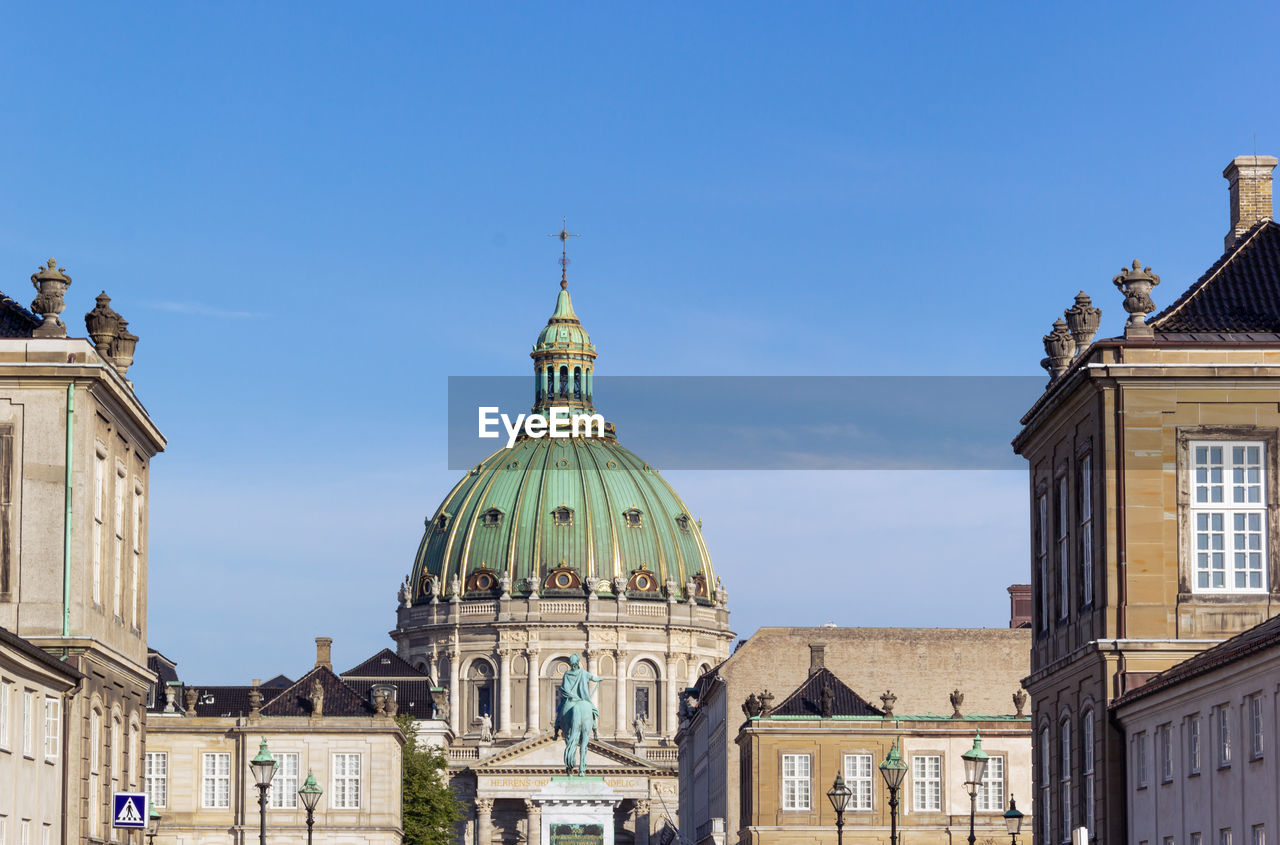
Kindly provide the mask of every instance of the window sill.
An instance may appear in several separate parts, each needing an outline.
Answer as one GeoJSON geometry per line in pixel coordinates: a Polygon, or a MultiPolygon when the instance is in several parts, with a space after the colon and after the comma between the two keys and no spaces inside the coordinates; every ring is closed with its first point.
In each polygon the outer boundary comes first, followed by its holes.
{"type": "Polygon", "coordinates": [[[1188,778],[1199,777],[1202,773],[1198,770],[1188,772],[1187,776],[1188,778]]]}
{"type": "Polygon", "coordinates": [[[1223,771],[1231,769],[1231,763],[1229,762],[1227,763],[1218,765],[1217,768],[1218,771],[1223,771]]]}

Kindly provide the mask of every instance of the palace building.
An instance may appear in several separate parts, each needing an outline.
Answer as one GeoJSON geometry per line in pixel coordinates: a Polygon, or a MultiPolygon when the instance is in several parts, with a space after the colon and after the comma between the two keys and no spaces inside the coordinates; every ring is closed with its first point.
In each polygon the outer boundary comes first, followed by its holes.
{"type": "MultiPolygon", "coordinates": [[[[521,438],[469,470],[425,521],[425,533],[401,596],[394,635],[398,656],[433,679],[446,726],[453,785],[473,812],[459,840],[485,845],[522,836],[537,842],[539,808],[527,798],[563,770],[562,743],[551,741],[557,689],[572,653],[583,655],[587,670],[604,678],[597,692],[599,736],[590,746],[588,767],[625,798],[617,813],[616,842],[647,842],[649,833],[677,820],[676,747],[679,695],[729,655],[727,594],[717,578],[697,518],[655,468],[622,446],[610,422],[603,437],[521,438]]],[[[576,314],[563,272],[554,311],[532,347],[534,412],[547,415],[553,406],[594,414],[596,348],[576,314]]]]}

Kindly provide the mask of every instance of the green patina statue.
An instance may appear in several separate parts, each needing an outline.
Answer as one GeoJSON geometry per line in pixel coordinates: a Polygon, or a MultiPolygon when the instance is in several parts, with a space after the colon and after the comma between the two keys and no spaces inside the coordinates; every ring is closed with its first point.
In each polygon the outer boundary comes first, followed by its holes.
{"type": "Polygon", "coordinates": [[[570,668],[566,671],[560,687],[561,700],[555,723],[554,739],[563,734],[566,744],[564,759],[567,773],[572,775],[576,766],[578,776],[585,776],[588,739],[596,737],[598,717],[598,710],[592,702],[592,682],[599,683],[601,678],[580,667],[580,658],[577,653],[569,656],[570,668]]]}

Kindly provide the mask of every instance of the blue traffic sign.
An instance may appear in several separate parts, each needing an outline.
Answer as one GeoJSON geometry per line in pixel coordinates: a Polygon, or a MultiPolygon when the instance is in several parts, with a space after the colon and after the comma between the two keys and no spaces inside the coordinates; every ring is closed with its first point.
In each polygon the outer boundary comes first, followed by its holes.
{"type": "Polygon", "coordinates": [[[147,796],[143,793],[113,793],[112,827],[127,829],[145,829],[148,817],[147,796]]]}

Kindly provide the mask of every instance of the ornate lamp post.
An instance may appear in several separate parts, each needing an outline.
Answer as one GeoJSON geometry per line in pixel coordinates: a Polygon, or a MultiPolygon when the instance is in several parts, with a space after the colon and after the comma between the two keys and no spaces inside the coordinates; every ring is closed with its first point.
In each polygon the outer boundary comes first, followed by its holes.
{"type": "Polygon", "coordinates": [[[148,845],[154,845],[154,839],[158,832],[159,825],[162,817],[152,806],[149,813],[149,819],[146,834],[148,841],[148,845]]]}
{"type": "Polygon", "coordinates": [[[974,746],[962,755],[965,775],[965,785],[971,799],[970,826],[968,839],[969,845],[975,845],[975,835],[976,795],[986,769],[989,757],[982,749],[981,744],[980,732],[975,732],[974,746]]]}
{"type": "Polygon", "coordinates": [[[1016,837],[1020,830],[1022,823],[1024,814],[1017,810],[1016,805],[1011,794],[1009,810],[1004,813],[1004,818],[1009,834],[1010,832],[1012,845],[1017,845],[1017,841],[1016,837]]]}
{"type": "Polygon", "coordinates": [[[310,769],[303,786],[297,791],[307,812],[307,839],[308,845],[312,843],[313,814],[323,791],[314,778],[313,773],[310,769]]]}
{"type": "Polygon", "coordinates": [[[827,795],[836,813],[837,821],[837,839],[838,845],[843,845],[843,816],[852,795],[851,789],[846,785],[841,772],[838,771],[834,782],[827,795]]]}
{"type": "Polygon", "coordinates": [[[889,802],[891,821],[891,845],[897,845],[897,835],[898,793],[908,767],[903,761],[896,742],[891,747],[886,758],[879,766],[890,795],[889,802]]]}
{"type": "Polygon", "coordinates": [[[265,737],[262,737],[258,755],[250,761],[250,765],[259,793],[260,821],[260,845],[266,845],[266,819],[267,793],[276,769],[276,762],[270,755],[265,737]]]}

